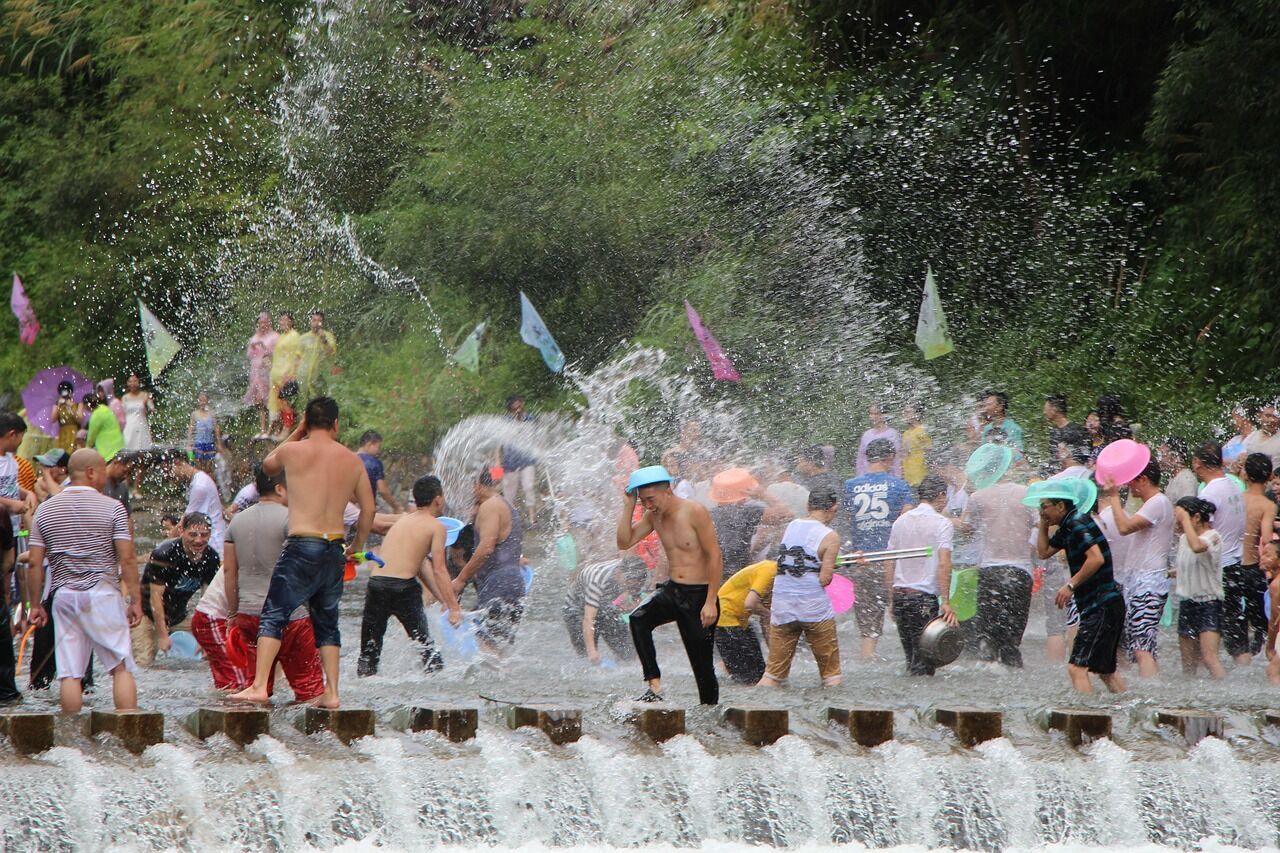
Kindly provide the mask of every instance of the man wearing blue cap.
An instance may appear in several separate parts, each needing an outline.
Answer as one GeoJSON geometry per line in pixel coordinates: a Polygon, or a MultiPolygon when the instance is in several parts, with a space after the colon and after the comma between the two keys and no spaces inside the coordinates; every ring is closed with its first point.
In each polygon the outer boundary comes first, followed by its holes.
{"type": "Polygon", "coordinates": [[[620,551],[628,551],[656,529],[668,559],[670,577],[631,613],[629,624],[648,688],[639,701],[662,701],[661,678],[652,636],[655,627],[675,621],[695,676],[701,704],[718,704],[718,687],[713,660],[715,626],[719,615],[717,595],[723,571],[723,560],[709,511],[699,503],[677,497],[671,490],[671,476],[661,465],[639,469],[630,477],[616,531],[616,544],[620,551]],[[646,511],[637,524],[631,523],[637,500],[646,511]]]}

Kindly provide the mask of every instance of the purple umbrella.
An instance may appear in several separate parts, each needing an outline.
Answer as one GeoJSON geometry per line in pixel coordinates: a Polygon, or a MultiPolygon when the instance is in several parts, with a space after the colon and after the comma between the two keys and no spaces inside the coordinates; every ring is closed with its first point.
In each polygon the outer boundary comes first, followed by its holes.
{"type": "Polygon", "coordinates": [[[72,368],[63,366],[43,369],[35,375],[22,392],[22,399],[26,410],[28,423],[39,428],[48,435],[56,438],[58,434],[58,426],[52,415],[52,409],[58,399],[58,384],[64,381],[70,381],[74,387],[72,399],[78,402],[85,395],[93,392],[93,382],[72,368]]]}

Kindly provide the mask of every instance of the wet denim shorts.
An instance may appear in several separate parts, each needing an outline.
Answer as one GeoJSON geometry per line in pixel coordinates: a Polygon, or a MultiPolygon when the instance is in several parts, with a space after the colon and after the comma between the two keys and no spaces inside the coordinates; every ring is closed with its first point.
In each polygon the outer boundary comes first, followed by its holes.
{"type": "Polygon", "coordinates": [[[308,605],[317,646],[340,646],[339,617],[339,604],[343,590],[343,577],[345,565],[345,550],[342,540],[329,540],[315,536],[289,536],[286,541],[274,569],[261,614],[258,636],[281,639],[292,613],[302,604],[308,605]]]}

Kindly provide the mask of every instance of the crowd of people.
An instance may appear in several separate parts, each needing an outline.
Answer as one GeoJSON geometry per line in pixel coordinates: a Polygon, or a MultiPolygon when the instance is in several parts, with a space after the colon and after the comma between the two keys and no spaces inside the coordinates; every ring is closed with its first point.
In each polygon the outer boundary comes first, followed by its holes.
{"type": "MultiPolygon", "coordinates": [[[[339,442],[340,408],[330,397],[313,396],[286,436],[254,465],[253,478],[226,506],[207,464],[221,434],[203,396],[190,421],[188,449],[61,444],[31,462],[16,454],[28,425],[22,417],[0,412],[0,565],[9,602],[19,602],[13,631],[32,635],[31,686],[38,689],[58,678],[63,709],[78,711],[95,663],[111,675],[116,706],[137,707],[134,672],[172,649],[179,631],[193,635],[217,688],[247,702],[270,702],[278,665],[297,698],[335,708],[340,701],[338,604],[357,563],[369,565],[356,675],[379,673],[386,626],[393,615],[419,649],[424,673],[450,665],[432,637],[427,608],[439,602],[449,631],[471,624],[477,647],[496,658],[509,652],[524,614],[529,581],[524,554],[526,533],[547,518],[575,543],[564,584],[563,616],[571,646],[593,664],[638,658],[647,702],[664,698],[653,632],[675,621],[703,704],[718,703],[720,677],[773,689],[787,684],[801,637],[814,657],[822,686],[837,686],[847,676],[836,626],[842,613],[852,609],[860,661],[873,660],[888,623],[896,630],[909,676],[932,676],[941,665],[935,634],[956,631],[969,654],[994,665],[1021,668],[1024,635],[1037,595],[1043,605],[1046,658],[1065,666],[1074,689],[1091,693],[1093,674],[1112,692],[1126,689],[1125,668],[1144,678],[1160,677],[1160,624],[1175,622],[1182,670],[1219,678],[1266,653],[1268,677],[1280,686],[1276,511],[1280,419],[1273,404],[1233,412],[1236,434],[1223,443],[1162,437],[1141,446],[1116,399],[1105,396],[1078,426],[1061,394],[1043,401],[1047,452],[1035,457],[1002,392],[983,393],[963,436],[952,443],[930,435],[918,406],[904,408],[900,434],[888,406],[874,405],[843,477],[834,447],[809,446],[748,460],[705,438],[697,420],[683,423],[678,442],[648,466],[624,443],[614,463],[621,508],[612,530],[561,523],[554,498],[539,513],[536,454],[512,445],[477,463],[469,506],[448,508],[440,479],[427,473],[415,479],[403,504],[387,480],[380,434],[366,430],[351,449],[339,442]],[[131,496],[143,468],[183,489],[185,510],[164,517],[166,537],[146,556],[135,555],[131,496]],[[1103,463],[1124,441],[1142,455],[1141,468],[1118,482],[1103,463]],[[469,617],[460,603],[468,587],[476,597],[469,617]]],[[[130,377],[121,430],[107,393],[95,399],[87,433],[108,416],[120,435],[144,435],[151,400],[130,377]]],[[[259,320],[257,389],[269,412],[282,340],[259,320]]],[[[0,641],[0,702],[20,698],[13,643],[0,641]]],[[[323,315],[311,316],[316,351],[325,353],[323,315]]],[[[523,397],[512,396],[506,414],[526,420],[523,397]]]]}

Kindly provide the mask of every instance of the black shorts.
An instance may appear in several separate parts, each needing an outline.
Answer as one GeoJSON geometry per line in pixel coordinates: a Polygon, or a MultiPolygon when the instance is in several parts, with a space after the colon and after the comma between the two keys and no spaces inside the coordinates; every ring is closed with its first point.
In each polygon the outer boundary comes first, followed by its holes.
{"type": "Polygon", "coordinates": [[[1201,602],[1185,598],[1179,600],[1178,636],[1196,639],[1203,633],[1222,633],[1223,609],[1223,602],[1220,598],[1201,602]]]}
{"type": "Polygon", "coordinates": [[[1069,664],[1085,668],[1091,672],[1103,675],[1115,673],[1117,666],[1117,653],[1125,624],[1125,604],[1122,596],[1116,596],[1080,616],[1079,628],[1072,648],[1069,664]]]}

